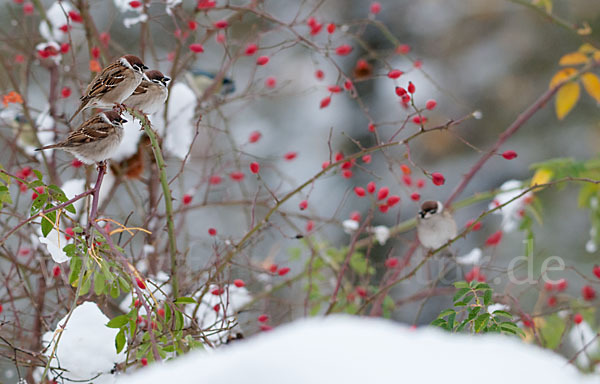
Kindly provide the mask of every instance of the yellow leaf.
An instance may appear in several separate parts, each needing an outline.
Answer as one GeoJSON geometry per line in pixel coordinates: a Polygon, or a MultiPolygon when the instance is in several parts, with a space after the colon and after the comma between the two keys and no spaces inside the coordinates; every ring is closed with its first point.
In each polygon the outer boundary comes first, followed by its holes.
{"type": "Polygon", "coordinates": [[[596,74],[588,72],[581,76],[582,82],[586,91],[591,97],[595,99],[597,103],[600,103],[600,80],[596,74]]]}
{"type": "Polygon", "coordinates": [[[576,104],[579,98],[580,92],[580,87],[579,83],[575,82],[569,82],[561,87],[558,91],[556,96],[555,107],[557,118],[561,120],[569,113],[576,104]]]}
{"type": "Polygon", "coordinates": [[[567,66],[568,65],[575,65],[584,64],[588,62],[589,61],[589,57],[585,54],[581,52],[573,52],[562,56],[559,62],[559,65],[567,66]]]}
{"type": "Polygon", "coordinates": [[[552,178],[553,174],[553,171],[549,169],[545,168],[541,168],[535,171],[535,173],[531,180],[530,186],[540,185],[548,183],[552,178]]]}
{"type": "Polygon", "coordinates": [[[553,88],[554,87],[559,83],[567,79],[573,75],[577,72],[576,69],[572,68],[564,68],[556,73],[551,80],[549,87],[549,88],[553,88]]]}
{"type": "Polygon", "coordinates": [[[585,54],[589,54],[591,53],[598,52],[598,48],[597,50],[595,47],[588,43],[585,43],[579,47],[578,51],[585,54]]]}
{"type": "Polygon", "coordinates": [[[582,27],[577,29],[577,33],[580,35],[585,36],[590,35],[592,32],[592,30],[589,24],[590,23],[588,23],[584,21],[582,27]]]}
{"type": "Polygon", "coordinates": [[[593,53],[593,57],[594,61],[600,63],[600,51],[597,51],[593,53]]]}

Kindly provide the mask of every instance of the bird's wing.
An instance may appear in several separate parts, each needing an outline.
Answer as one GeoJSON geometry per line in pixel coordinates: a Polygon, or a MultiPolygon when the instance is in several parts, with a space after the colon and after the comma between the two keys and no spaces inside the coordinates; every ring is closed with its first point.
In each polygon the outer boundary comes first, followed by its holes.
{"type": "Polygon", "coordinates": [[[100,97],[121,83],[125,78],[127,69],[118,61],[111,64],[104,69],[94,79],[87,88],[82,100],[100,97]]]}
{"type": "Polygon", "coordinates": [[[146,80],[142,80],[142,81],[138,87],[135,90],[131,96],[138,96],[147,93],[150,85],[152,84],[146,80]]]}
{"type": "Polygon", "coordinates": [[[75,131],[71,132],[65,141],[63,146],[70,147],[74,147],[94,141],[102,140],[111,134],[114,129],[112,125],[107,123],[101,115],[97,115],[87,121],[75,131]]]}

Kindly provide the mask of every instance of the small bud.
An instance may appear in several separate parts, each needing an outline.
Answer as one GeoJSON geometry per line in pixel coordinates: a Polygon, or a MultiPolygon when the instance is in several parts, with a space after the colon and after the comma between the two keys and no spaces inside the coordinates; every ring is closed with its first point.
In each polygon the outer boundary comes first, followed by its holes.
{"type": "Polygon", "coordinates": [[[334,33],[336,28],[335,24],[331,23],[330,22],[327,26],[327,31],[329,34],[333,34],[334,33]]]}
{"type": "Polygon", "coordinates": [[[370,194],[374,193],[376,188],[376,184],[373,182],[369,182],[367,185],[367,192],[370,194]]]}
{"type": "Polygon", "coordinates": [[[189,205],[192,201],[192,196],[189,194],[184,194],[182,201],[184,205],[189,205]]]}
{"type": "Polygon", "coordinates": [[[246,285],[244,281],[240,279],[235,279],[234,281],[234,285],[239,288],[244,287],[246,285]]]}
{"type": "Polygon", "coordinates": [[[388,258],[385,262],[385,267],[390,268],[394,268],[399,264],[399,260],[396,258],[388,258]]]}
{"type": "Polygon", "coordinates": [[[582,323],[583,319],[583,316],[579,313],[578,313],[574,315],[573,320],[575,324],[579,324],[582,323]]]}
{"type": "Polygon", "coordinates": [[[374,14],[378,14],[381,10],[381,4],[378,2],[373,2],[370,6],[370,13],[374,14]]]}
{"type": "Polygon", "coordinates": [[[204,48],[203,48],[202,44],[196,43],[189,45],[190,52],[191,51],[195,53],[200,53],[204,52],[204,48]]]}
{"type": "Polygon", "coordinates": [[[495,232],[487,238],[485,244],[488,246],[497,246],[500,242],[503,236],[503,232],[500,230],[495,232]]]}
{"type": "Polygon", "coordinates": [[[518,156],[516,152],[512,150],[508,150],[504,152],[503,151],[502,156],[503,158],[509,160],[511,160],[517,157],[518,156]]]}
{"type": "Polygon", "coordinates": [[[331,97],[329,96],[328,96],[324,98],[320,101],[320,109],[321,109],[325,108],[329,106],[331,101],[331,97]]]}
{"type": "Polygon", "coordinates": [[[396,53],[403,54],[407,54],[411,51],[411,47],[407,44],[400,44],[396,49],[396,53]]]}
{"type": "Polygon", "coordinates": [[[364,197],[366,193],[365,194],[365,189],[361,187],[355,187],[354,190],[355,194],[359,197],[364,197]]]}
{"type": "Polygon", "coordinates": [[[432,110],[437,106],[437,102],[435,100],[431,99],[426,102],[426,109],[431,110],[432,110]]]}
{"type": "Polygon", "coordinates": [[[308,201],[306,200],[302,200],[299,204],[299,209],[301,210],[305,210],[308,206],[308,201]]]}
{"type": "Polygon", "coordinates": [[[266,323],[269,319],[269,316],[265,314],[260,314],[262,315],[258,316],[257,320],[262,323],[266,323]]]}
{"type": "Polygon", "coordinates": [[[383,187],[379,189],[377,196],[377,200],[382,200],[386,198],[388,196],[389,192],[389,188],[387,187],[383,187]]]}
{"type": "Polygon", "coordinates": [[[409,82],[409,84],[407,88],[408,92],[412,94],[414,94],[416,90],[415,85],[411,82],[409,82]]]}
{"type": "Polygon", "coordinates": [[[214,228],[209,228],[208,230],[208,234],[211,236],[216,236],[217,234],[217,230],[214,228]]]}
{"type": "Polygon", "coordinates": [[[229,25],[227,20],[219,20],[214,23],[215,28],[219,29],[223,29],[228,27],[229,25]]]}
{"type": "Polygon", "coordinates": [[[278,274],[279,276],[283,276],[290,272],[290,268],[288,267],[284,267],[280,269],[279,268],[278,274]]]}
{"type": "Polygon", "coordinates": [[[439,186],[443,185],[445,183],[445,179],[442,173],[435,172],[431,174],[432,178],[432,181],[434,185],[439,186]]]}
{"type": "Polygon", "coordinates": [[[419,193],[415,192],[410,195],[411,200],[415,201],[419,201],[421,197],[419,193]]]}
{"type": "Polygon", "coordinates": [[[392,79],[396,79],[403,75],[403,71],[398,70],[396,69],[392,69],[394,70],[389,71],[387,76],[392,79]]]}
{"type": "Polygon", "coordinates": [[[369,164],[370,163],[372,159],[371,155],[365,155],[362,157],[362,161],[367,164],[369,164]]]}
{"type": "Polygon", "coordinates": [[[260,168],[260,167],[259,163],[255,162],[251,162],[253,163],[250,163],[250,169],[251,173],[256,174],[259,172],[260,168]]]}
{"type": "Polygon", "coordinates": [[[259,56],[256,61],[256,64],[260,66],[266,65],[269,61],[270,60],[268,56],[259,56]]]}
{"type": "Polygon", "coordinates": [[[351,53],[353,49],[352,46],[345,44],[344,45],[338,46],[335,50],[336,54],[340,55],[341,56],[345,56],[351,53]]]}
{"type": "Polygon", "coordinates": [[[257,52],[258,48],[257,44],[251,43],[247,45],[245,49],[245,55],[250,56],[254,55],[257,52]]]}
{"type": "Polygon", "coordinates": [[[255,143],[259,141],[262,135],[259,131],[254,131],[250,133],[249,139],[249,143],[255,143]]]}
{"type": "Polygon", "coordinates": [[[393,195],[388,198],[387,203],[388,206],[391,207],[395,205],[399,202],[401,201],[400,196],[396,195],[393,195]]]}

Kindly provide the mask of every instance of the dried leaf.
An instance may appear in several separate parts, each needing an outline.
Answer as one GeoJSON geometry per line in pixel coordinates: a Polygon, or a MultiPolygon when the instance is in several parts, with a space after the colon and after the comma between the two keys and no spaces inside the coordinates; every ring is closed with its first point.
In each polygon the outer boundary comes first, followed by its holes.
{"type": "Polygon", "coordinates": [[[582,27],[577,29],[577,33],[580,35],[585,36],[590,35],[592,32],[592,30],[589,24],[590,23],[588,23],[584,21],[582,27]]]}
{"type": "Polygon", "coordinates": [[[580,87],[579,83],[575,82],[569,82],[561,87],[558,91],[556,96],[555,107],[557,118],[561,120],[569,113],[576,104],[579,99],[580,93],[580,87]]]}
{"type": "Polygon", "coordinates": [[[535,173],[531,180],[531,186],[540,185],[548,183],[552,178],[553,175],[553,171],[549,169],[545,168],[541,168],[535,171],[535,173]]]}
{"type": "Polygon", "coordinates": [[[579,47],[578,51],[585,54],[590,54],[599,51],[595,47],[588,43],[585,43],[579,47]]]}
{"type": "Polygon", "coordinates": [[[569,53],[561,57],[560,62],[559,60],[559,65],[565,66],[574,65],[584,64],[588,62],[589,61],[589,57],[585,54],[581,52],[572,52],[574,53],[569,53]]]}
{"type": "Polygon", "coordinates": [[[600,103],[600,80],[596,74],[590,72],[586,72],[581,76],[581,80],[587,93],[593,98],[595,99],[597,103],[600,103]]]}
{"type": "Polygon", "coordinates": [[[553,88],[554,87],[562,81],[567,79],[573,75],[577,72],[575,68],[564,68],[556,73],[553,77],[550,82],[549,88],[553,88]]]}

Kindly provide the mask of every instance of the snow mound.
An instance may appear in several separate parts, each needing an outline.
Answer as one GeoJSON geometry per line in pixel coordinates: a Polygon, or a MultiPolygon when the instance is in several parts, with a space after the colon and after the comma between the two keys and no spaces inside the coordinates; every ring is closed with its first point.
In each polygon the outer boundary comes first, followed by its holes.
{"type": "Polygon", "coordinates": [[[213,353],[195,352],[164,365],[157,363],[118,380],[122,384],[143,384],[173,382],[182,383],[202,381],[210,384],[229,383],[293,384],[316,383],[339,383],[350,384],[406,382],[411,383],[461,383],[475,377],[487,384],[503,383],[586,383],[594,379],[581,374],[558,355],[524,343],[518,339],[497,335],[475,337],[467,335],[452,335],[438,329],[426,328],[413,331],[406,327],[386,320],[339,316],[298,321],[266,333],[218,349],[213,353]]]}

